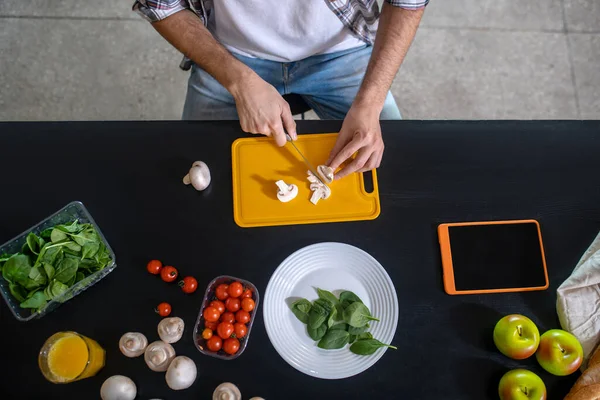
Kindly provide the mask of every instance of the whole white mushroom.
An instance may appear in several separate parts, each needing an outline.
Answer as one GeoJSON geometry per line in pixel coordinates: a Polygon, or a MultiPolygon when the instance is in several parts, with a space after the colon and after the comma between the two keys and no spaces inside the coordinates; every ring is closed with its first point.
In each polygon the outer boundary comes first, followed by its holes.
{"type": "Polygon", "coordinates": [[[170,364],[175,357],[175,351],[173,347],[169,344],[162,341],[156,341],[147,346],[144,356],[145,361],[149,368],[154,371],[158,372],[162,372],[167,371],[170,364]]]}
{"type": "Polygon", "coordinates": [[[177,317],[163,318],[158,325],[158,334],[162,341],[169,343],[174,343],[180,340],[183,334],[185,324],[181,318],[177,317]]]}
{"type": "Polygon", "coordinates": [[[241,393],[237,386],[232,383],[228,382],[224,382],[218,386],[213,393],[212,400],[241,400],[241,393]]]}
{"type": "Polygon", "coordinates": [[[137,389],[135,383],[128,377],[120,375],[114,375],[105,380],[101,387],[100,394],[102,400],[134,400],[137,394],[137,389]]]}
{"type": "Polygon", "coordinates": [[[121,351],[125,356],[130,357],[137,357],[144,354],[146,348],[148,344],[147,338],[142,334],[138,332],[129,332],[124,334],[121,338],[119,342],[119,347],[121,351]]]}
{"type": "Polygon", "coordinates": [[[181,390],[189,388],[195,381],[197,374],[197,369],[193,360],[185,356],[178,356],[173,359],[165,375],[166,382],[169,387],[174,390],[181,390]]]}
{"type": "Polygon", "coordinates": [[[200,161],[195,161],[192,165],[187,175],[185,175],[183,179],[183,183],[187,185],[191,184],[196,190],[201,191],[206,189],[210,184],[211,180],[211,176],[210,171],[208,167],[204,162],[200,161]]]}

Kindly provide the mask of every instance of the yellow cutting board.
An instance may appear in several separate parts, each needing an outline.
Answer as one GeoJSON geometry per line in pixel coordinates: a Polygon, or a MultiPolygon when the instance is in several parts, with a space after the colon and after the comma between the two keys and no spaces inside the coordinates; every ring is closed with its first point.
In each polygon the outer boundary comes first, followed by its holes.
{"type": "MultiPolygon", "coordinates": [[[[307,176],[308,168],[301,157],[289,142],[283,148],[277,147],[272,138],[258,137],[237,139],[232,145],[232,169],[234,220],[241,227],[253,227],[369,220],[377,218],[380,213],[380,205],[376,172],[373,170],[373,192],[369,193],[365,191],[363,174],[353,174],[330,184],[331,196],[327,199],[321,199],[316,206],[310,202],[311,192],[307,176]],[[280,202],[277,198],[278,189],[275,182],[282,179],[288,184],[298,185],[299,193],[295,199],[287,203],[280,202]]],[[[296,144],[314,167],[325,163],[338,134],[325,134],[299,135],[296,144]]]]}

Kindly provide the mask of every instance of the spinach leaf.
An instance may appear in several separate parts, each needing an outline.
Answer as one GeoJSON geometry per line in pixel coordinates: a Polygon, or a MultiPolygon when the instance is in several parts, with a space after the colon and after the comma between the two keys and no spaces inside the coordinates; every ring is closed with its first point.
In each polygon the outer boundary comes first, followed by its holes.
{"type": "Polygon", "coordinates": [[[4,279],[11,283],[16,283],[24,285],[26,284],[29,278],[29,274],[31,269],[30,259],[27,255],[19,254],[15,254],[6,261],[3,267],[2,272],[4,279]]]}
{"type": "Polygon", "coordinates": [[[53,299],[58,296],[59,296],[68,290],[68,286],[56,280],[53,280],[47,287],[44,291],[45,296],[49,300],[53,299]]]}
{"type": "Polygon", "coordinates": [[[27,294],[23,288],[23,287],[17,284],[9,283],[9,290],[10,292],[15,298],[18,302],[24,302],[27,294]]]}
{"type": "Polygon", "coordinates": [[[322,324],[318,327],[316,328],[312,328],[309,324],[307,327],[307,331],[309,335],[313,340],[317,341],[321,339],[326,333],[327,332],[327,328],[326,324],[322,324]]]}
{"type": "Polygon", "coordinates": [[[75,253],[73,254],[79,256],[78,252],[79,253],[82,249],[82,246],[73,241],[68,241],[64,243],[65,248],[70,250],[75,253]]]}
{"type": "Polygon", "coordinates": [[[87,242],[89,243],[85,243],[82,247],[82,259],[85,258],[90,258],[92,257],[98,252],[99,248],[99,243],[97,242],[87,242]]]}
{"type": "Polygon", "coordinates": [[[54,228],[50,227],[52,228],[48,228],[42,231],[39,236],[47,241],[51,241],[51,233],[54,228]]]}
{"type": "Polygon", "coordinates": [[[68,234],[75,242],[81,246],[83,246],[87,243],[98,243],[99,239],[94,228],[90,226],[90,227],[85,230],[78,233],[68,234]]]}
{"type": "Polygon", "coordinates": [[[379,321],[379,319],[372,317],[369,310],[363,303],[359,302],[353,303],[344,310],[344,322],[348,323],[350,326],[359,327],[363,327],[371,320],[379,321]]]}
{"type": "Polygon", "coordinates": [[[309,313],[308,326],[313,329],[319,328],[323,324],[324,324],[328,317],[330,312],[333,307],[329,302],[324,300],[318,299],[313,304],[309,313]]]}
{"type": "Polygon", "coordinates": [[[65,232],[69,233],[73,233],[81,230],[82,229],[79,224],[78,220],[74,220],[71,224],[66,225],[68,224],[59,225],[55,226],[55,229],[65,232]]]}
{"type": "Polygon", "coordinates": [[[50,236],[52,244],[53,243],[57,243],[67,239],[67,236],[65,232],[56,228],[54,228],[51,232],[51,236],[50,236]]]}
{"type": "Polygon", "coordinates": [[[76,274],[75,280],[74,283],[76,283],[84,279],[85,277],[85,276],[82,272],[78,271],[76,274]]]}
{"type": "Polygon", "coordinates": [[[357,327],[349,326],[348,331],[351,335],[359,335],[365,332],[368,328],[369,327],[368,324],[366,325],[361,327],[357,327]]]}
{"type": "Polygon", "coordinates": [[[36,291],[31,297],[21,303],[20,306],[22,308],[31,308],[38,309],[42,307],[46,304],[46,298],[43,292],[41,291],[36,291]]]}
{"type": "Polygon", "coordinates": [[[320,299],[328,301],[334,306],[338,304],[339,302],[338,298],[332,293],[326,290],[321,289],[317,287],[317,292],[320,299]]]}
{"type": "Polygon", "coordinates": [[[395,350],[398,349],[394,346],[385,344],[375,339],[365,339],[363,340],[359,340],[354,343],[350,347],[350,351],[356,354],[361,355],[370,355],[374,353],[378,349],[382,347],[387,347],[395,350]]]}
{"type": "Polygon", "coordinates": [[[309,318],[309,314],[312,307],[311,303],[305,299],[300,299],[291,304],[291,309],[294,314],[299,320],[305,324],[308,324],[309,318]]]}
{"type": "Polygon", "coordinates": [[[318,343],[318,347],[324,349],[339,349],[343,347],[348,344],[349,338],[349,332],[342,330],[329,330],[325,335],[318,343]]]}
{"type": "Polygon", "coordinates": [[[29,278],[38,286],[45,285],[47,282],[46,275],[44,269],[41,265],[37,265],[33,267],[32,267],[29,274],[29,278]]]}
{"type": "Polygon", "coordinates": [[[332,330],[348,330],[348,326],[347,324],[342,322],[343,323],[339,323],[335,324],[328,329],[332,330]]]}
{"type": "Polygon", "coordinates": [[[354,343],[357,339],[357,335],[354,335],[350,334],[349,337],[349,342],[347,343],[351,344],[354,343]]]}
{"type": "Polygon", "coordinates": [[[328,328],[331,328],[335,323],[337,319],[337,307],[333,306],[335,307],[332,307],[332,310],[327,321],[327,324],[328,328]]]}
{"type": "Polygon", "coordinates": [[[64,258],[57,266],[55,270],[54,280],[65,284],[72,280],[75,276],[78,268],[78,263],[76,259],[70,258],[64,258]]]}
{"type": "Polygon", "coordinates": [[[340,293],[340,301],[342,302],[347,301],[349,305],[350,304],[356,302],[362,303],[362,301],[357,295],[350,291],[344,291],[340,293]]]}
{"type": "Polygon", "coordinates": [[[373,335],[369,332],[365,332],[359,335],[358,334],[357,340],[362,340],[373,339],[373,335]]]}
{"type": "Polygon", "coordinates": [[[55,269],[52,264],[44,263],[43,266],[45,272],[49,280],[53,279],[53,278],[55,274],[55,269]]]}
{"type": "Polygon", "coordinates": [[[26,239],[26,243],[29,249],[33,254],[38,255],[40,252],[45,243],[45,241],[40,237],[39,237],[33,233],[29,233],[26,239]]]}

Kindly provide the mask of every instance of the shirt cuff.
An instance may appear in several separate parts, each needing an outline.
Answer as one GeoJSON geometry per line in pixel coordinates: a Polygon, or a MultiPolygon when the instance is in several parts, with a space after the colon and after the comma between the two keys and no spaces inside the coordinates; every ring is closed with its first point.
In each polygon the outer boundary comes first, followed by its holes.
{"type": "Polygon", "coordinates": [[[409,10],[416,10],[424,8],[429,2],[429,0],[386,0],[386,2],[393,6],[394,6],[409,10]]]}
{"type": "Polygon", "coordinates": [[[178,12],[189,8],[185,0],[136,0],[131,9],[140,15],[149,22],[156,22],[164,19],[178,12]]]}

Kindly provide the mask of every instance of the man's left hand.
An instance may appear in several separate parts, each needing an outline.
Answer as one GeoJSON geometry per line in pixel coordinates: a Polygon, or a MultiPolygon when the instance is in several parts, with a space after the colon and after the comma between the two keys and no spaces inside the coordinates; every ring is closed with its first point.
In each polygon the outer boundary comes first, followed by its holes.
{"type": "Polygon", "coordinates": [[[331,152],[327,163],[334,171],[357,152],[357,156],[335,175],[335,179],[340,179],[354,172],[364,172],[379,167],[383,156],[384,148],[384,144],[382,138],[379,118],[381,110],[373,107],[353,105],[346,116],[336,142],[331,152]]]}

